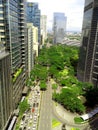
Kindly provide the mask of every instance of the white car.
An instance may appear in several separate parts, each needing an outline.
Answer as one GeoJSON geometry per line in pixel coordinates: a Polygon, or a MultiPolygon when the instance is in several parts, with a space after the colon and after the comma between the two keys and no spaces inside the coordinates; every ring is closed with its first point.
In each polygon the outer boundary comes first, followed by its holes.
{"type": "Polygon", "coordinates": [[[31,114],[30,117],[31,120],[33,118],[31,114]]]}
{"type": "Polygon", "coordinates": [[[28,130],[31,130],[30,126],[29,128],[28,126],[28,130]]]}
{"type": "Polygon", "coordinates": [[[24,123],[22,120],[20,124],[22,126],[24,123]]]}

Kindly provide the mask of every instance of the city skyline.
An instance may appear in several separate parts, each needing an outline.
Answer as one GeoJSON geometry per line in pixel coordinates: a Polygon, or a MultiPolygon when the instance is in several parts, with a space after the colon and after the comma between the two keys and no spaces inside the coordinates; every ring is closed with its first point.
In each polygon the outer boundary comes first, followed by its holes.
{"type": "Polygon", "coordinates": [[[65,16],[67,16],[67,31],[81,31],[82,27],[83,16],[84,4],[84,0],[78,1],[80,0],[74,0],[68,1],[62,0],[62,3],[60,0],[56,1],[53,1],[49,0],[51,1],[39,0],[26,0],[29,2],[37,2],[39,3],[39,7],[41,10],[41,14],[43,14],[47,15],[47,26],[48,30],[52,30],[53,20],[53,13],[56,12],[60,12],[65,13],[65,16]]]}

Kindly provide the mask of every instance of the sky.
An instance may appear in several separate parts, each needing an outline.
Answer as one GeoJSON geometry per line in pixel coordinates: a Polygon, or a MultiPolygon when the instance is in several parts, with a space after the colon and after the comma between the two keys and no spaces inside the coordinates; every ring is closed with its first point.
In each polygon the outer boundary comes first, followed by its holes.
{"type": "Polygon", "coordinates": [[[47,15],[47,26],[48,30],[52,29],[53,21],[53,13],[56,12],[61,12],[65,13],[65,16],[67,16],[67,31],[81,31],[82,26],[83,16],[84,4],[85,0],[26,0],[29,2],[38,2],[39,4],[39,9],[41,10],[41,14],[43,15],[47,15]]]}

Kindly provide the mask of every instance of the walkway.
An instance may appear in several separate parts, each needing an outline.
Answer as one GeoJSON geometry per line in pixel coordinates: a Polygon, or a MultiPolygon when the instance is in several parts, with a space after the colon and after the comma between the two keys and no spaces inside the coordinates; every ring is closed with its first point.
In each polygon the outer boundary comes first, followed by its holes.
{"type": "Polygon", "coordinates": [[[78,114],[74,113],[72,113],[63,108],[61,105],[57,104],[54,102],[53,103],[53,113],[56,118],[61,122],[66,124],[66,129],[68,130],[72,130],[70,129],[74,127],[75,128],[80,128],[80,130],[83,130],[87,127],[88,123],[84,124],[79,124],[79,125],[74,123],[74,117],[79,116],[78,114]]]}

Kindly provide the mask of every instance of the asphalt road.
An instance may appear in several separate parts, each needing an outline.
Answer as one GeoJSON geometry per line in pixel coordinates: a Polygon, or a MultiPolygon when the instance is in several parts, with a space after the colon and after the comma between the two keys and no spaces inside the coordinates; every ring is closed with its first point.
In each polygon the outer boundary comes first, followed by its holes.
{"type": "Polygon", "coordinates": [[[95,119],[91,122],[90,122],[88,126],[85,130],[98,130],[98,118],[95,119]]]}
{"type": "Polygon", "coordinates": [[[47,90],[42,93],[42,97],[41,106],[40,114],[39,123],[38,130],[51,130],[52,122],[52,90],[49,83],[48,84],[47,90]]]}

